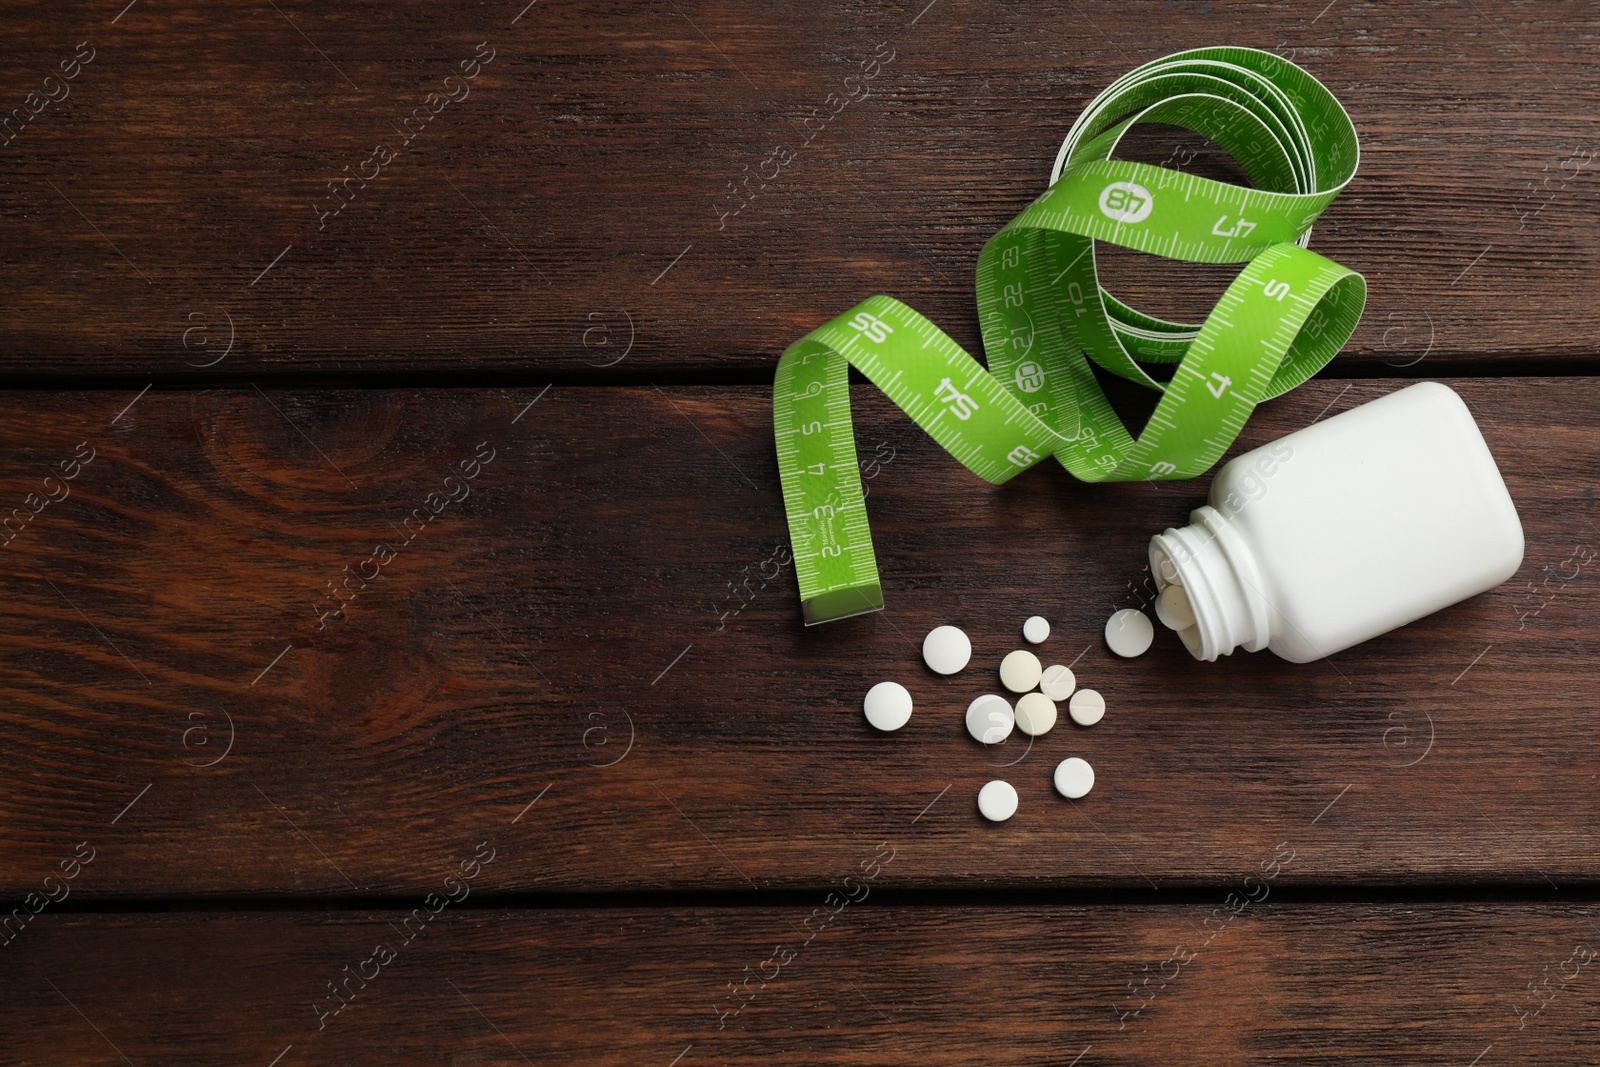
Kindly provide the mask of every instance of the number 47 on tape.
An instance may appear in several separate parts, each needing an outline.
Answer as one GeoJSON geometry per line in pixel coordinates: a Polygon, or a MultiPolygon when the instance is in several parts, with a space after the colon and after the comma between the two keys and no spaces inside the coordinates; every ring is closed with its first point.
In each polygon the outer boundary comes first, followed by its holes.
{"type": "Polygon", "coordinates": [[[1230,216],[1222,215],[1214,225],[1212,233],[1216,236],[1228,238],[1237,237],[1241,238],[1247,236],[1257,225],[1253,222],[1239,217],[1233,226],[1227,229],[1222,228],[1230,216]]]}

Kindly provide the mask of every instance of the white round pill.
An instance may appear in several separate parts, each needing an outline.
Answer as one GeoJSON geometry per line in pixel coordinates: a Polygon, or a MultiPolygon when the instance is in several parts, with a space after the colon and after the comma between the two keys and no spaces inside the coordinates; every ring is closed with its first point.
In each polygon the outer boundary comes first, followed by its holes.
{"type": "Polygon", "coordinates": [[[1016,693],[1024,693],[1034,688],[1041,681],[1042,669],[1039,659],[1033,653],[1025,650],[1016,650],[1006,656],[1000,666],[1000,677],[1005,687],[1016,693]]]}
{"type": "Polygon", "coordinates": [[[1079,757],[1070,757],[1060,762],[1054,773],[1054,786],[1062,796],[1071,799],[1078,799],[1088,794],[1093,787],[1095,778],[1093,769],[1089,763],[1079,757]]]}
{"type": "Polygon", "coordinates": [[[1167,627],[1174,630],[1183,630],[1195,624],[1195,618],[1191,604],[1184,588],[1180,585],[1168,585],[1157,598],[1155,606],[1157,617],[1167,627]]]}
{"type": "Polygon", "coordinates": [[[1065,701],[1071,696],[1076,687],[1075,676],[1070,668],[1060,665],[1054,665],[1044,669],[1039,686],[1042,693],[1057,702],[1065,701]]]}
{"type": "Polygon", "coordinates": [[[1075,723],[1084,726],[1090,726],[1099,722],[1104,716],[1106,705],[1103,696],[1094,689],[1083,689],[1073,694],[1069,706],[1069,715],[1075,723]]]}
{"type": "Polygon", "coordinates": [[[1105,638],[1112,651],[1122,657],[1130,658],[1140,656],[1150,648],[1154,635],[1154,628],[1148,617],[1139,609],[1127,608],[1117,612],[1110,617],[1105,628],[1105,638]]]}
{"type": "Polygon", "coordinates": [[[923,643],[923,657],[928,667],[938,673],[945,675],[952,675],[964,669],[970,660],[972,647],[968,636],[959,628],[944,624],[929,632],[923,643]]]}
{"type": "Polygon", "coordinates": [[[1173,562],[1162,550],[1156,549],[1153,554],[1156,572],[1161,583],[1182,585],[1181,579],[1173,562]]]}
{"type": "Polygon", "coordinates": [[[895,731],[904,726],[911,716],[913,708],[912,697],[903,685],[890,681],[877,683],[867,694],[863,703],[864,714],[870,725],[881,731],[895,731]]]}
{"type": "Polygon", "coordinates": [[[1005,698],[994,694],[987,694],[977,698],[969,705],[966,715],[966,724],[969,734],[982,744],[997,744],[1006,740],[1012,732],[1015,720],[1013,708],[1005,698]]]}
{"type": "Polygon", "coordinates": [[[1006,821],[1014,815],[1018,806],[1018,794],[1012,785],[1002,780],[993,780],[984,785],[978,795],[978,807],[980,812],[986,819],[997,822],[1006,821]]]}
{"type": "Polygon", "coordinates": [[[1055,702],[1048,696],[1041,692],[1030,692],[1021,696],[1016,705],[1014,715],[1017,728],[1029,736],[1039,736],[1049,732],[1056,725],[1058,714],[1055,702]]]}
{"type": "Polygon", "coordinates": [[[1033,644],[1041,643],[1049,637],[1050,631],[1049,621],[1040,616],[1033,616],[1026,620],[1023,626],[1023,635],[1027,641],[1033,644]]]}

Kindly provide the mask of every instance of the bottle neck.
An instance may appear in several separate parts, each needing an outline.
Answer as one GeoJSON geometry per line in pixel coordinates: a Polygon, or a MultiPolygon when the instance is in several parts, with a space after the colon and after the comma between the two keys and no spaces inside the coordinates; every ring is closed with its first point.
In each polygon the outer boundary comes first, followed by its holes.
{"type": "Polygon", "coordinates": [[[1198,660],[1213,661],[1241,646],[1252,652],[1265,648],[1270,637],[1271,614],[1261,571],[1248,543],[1223,513],[1206,504],[1191,513],[1191,526],[1170,529],[1152,538],[1149,556],[1159,591],[1174,581],[1182,585],[1195,618],[1194,626],[1179,632],[1186,646],[1198,660]]]}

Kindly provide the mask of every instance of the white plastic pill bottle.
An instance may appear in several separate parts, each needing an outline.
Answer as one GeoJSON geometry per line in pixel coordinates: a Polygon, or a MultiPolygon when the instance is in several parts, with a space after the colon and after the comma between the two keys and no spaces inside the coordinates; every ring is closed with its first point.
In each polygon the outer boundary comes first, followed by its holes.
{"type": "Polygon", "coordinates": [[[1497,466],[1468,408],[1453,389],[1428,381],[1391,393],[1234,458],[1217,473],[1206,504],[1191,513],[1191,525],[1159,534],[1150,542],[1149,557],[1159,593],[1157,613],[1198,660],[1213,661],[1241,646],[1252,652],[1266,648],[1292,663],[1315,661],[1505,582],[1520,568],[1525,545],[1521,523],[1497,466]]]}

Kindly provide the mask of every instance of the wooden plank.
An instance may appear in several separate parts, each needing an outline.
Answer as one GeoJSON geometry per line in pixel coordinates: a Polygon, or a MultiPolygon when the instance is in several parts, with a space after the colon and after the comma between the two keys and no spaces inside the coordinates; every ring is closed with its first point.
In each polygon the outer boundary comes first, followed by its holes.
{"type": "MultiPolygon", "coordinates": [[[[1365,140],[1362,171],[1317,227],[1316,250],[1369,276],[1373,298],[1346,360],[1404,365],[1517,357],[1591,361],[1597,325],[1594,143],[1585,117],[1600,103],[1596,58],[1600,13],[1582,5],[1379,3],[1283,6],[1140,3],[826,5],[584,3],[455,10],[425,3],[265,6],[233,0],[190,11],[139,3],[114,15],[73,5],[35,5],[11,18],[0,62],[9,107],[42,108],[5,146],[0,289],[5,295],[4,366],[15,374],[154,378],[550,371],[559,373],[761,370],[797,336],[876,291],[902,296],[976,350],[972,276],[981,245],[1041,190],[1061,137],[1085,102],[1134,65],[1186,47],[1239,43],[1277,50],[1307,65],[1347,105],[1365,140]],[[863,61],[893,52],[863,100],[833,110],[863,61]],[[66,87],[44,81],[81,43],[94,54],[66,87]],[[443,80],[479,53],[494,56],[468,86],[443,80]],[[761,190],[778,146],[798,154],[761,190]]],[[[1208,310],[1230,273],[1140,260],[1110,265],[1118,291],[1155,311],[1194,314],[1208,310]]],[[[1196,138],[1179,134],[1144,145],[1150,162],[1186,160],[1196,138]]]]}
{"type": "MultiPolygon", "coordinates": [[[[1086,486],[1043,466],[999,489],[971,477],[869,388],[854,397],[889,606],[879,614],[808,630],[800,624],[771,440],[764,388],[92,393],[0,394],[0,482],[10,508],[59,494],[3,548],[0,708],[9,742],[0,753],[0,881],[10,895],[31,890],[78,841],[99,852],[79,891],[91,895],[417,892],[456,852],[490,836],[518,845],[486,878],[502,891],[822,885],[890,828],[905,832],[895,885],[1154,886],[1215,881],[1287,837],[1302,851],[1287,879],[1306,883],[1490,881],[1564,885],[1600,877],[1595,836],[1595,500],[1600,382],[1584,378],[1459,381],[1502,465],[1527,530],[1526,565],[1510,584],[1331,660],[1296,667],[1264,653],[1199,665],[1168,635],[1136,662],[1112,657],[1099,634],[1112,609],[1138,602],[1146,539],[1204,500],[1201,482],[1086,486]],[[963,714],[1034,612],[1054,621],[1045,661],[1069,663],[1110,701],[1105,722],[986,752],[964,733],[963,714]],[[904,680],[920,709],[899,735],[874,735],[860,717],[861,694],[885,677],[904,680]],[[926,673],[917,653],[923,633],[949,621],[973,635],[975,664],[949,681],[926,673]],[[973,810],[978,787],[1002,775],[1019,786],[1022,811],[1006,826],[983,825],[973,810]],[[1050,768],[1075,753],[1098,768],[1096,792],[1076,806],[1052,794],[1050,768]],[[95,458],[66,484],[44,476],[91,448],[95,458]],[[341,615],[328,588],[347,581],[341,615]]],[[[1239,447],[1251,446],[1404,384],[1317,381],[1261,408],[1239,447]]]]}
{"type": "Polygon", "coordinates": [[[1430,1065],[1587,1062],[1599,1003],[1594,905],[1247,906],[1237,917],[1218,901],[1190,907],[899,908],[848,904],[825,922],[810,907],[692,910],[444,911],[408,943],[400,926],[408,912],[42,916],[6,949],[7,1053],[14,1062],[271,1064],[277,1067],[349,1062],[491,1064],[1059,1064],[1306,1064],[1391,1062],[1430,1065]]]}

